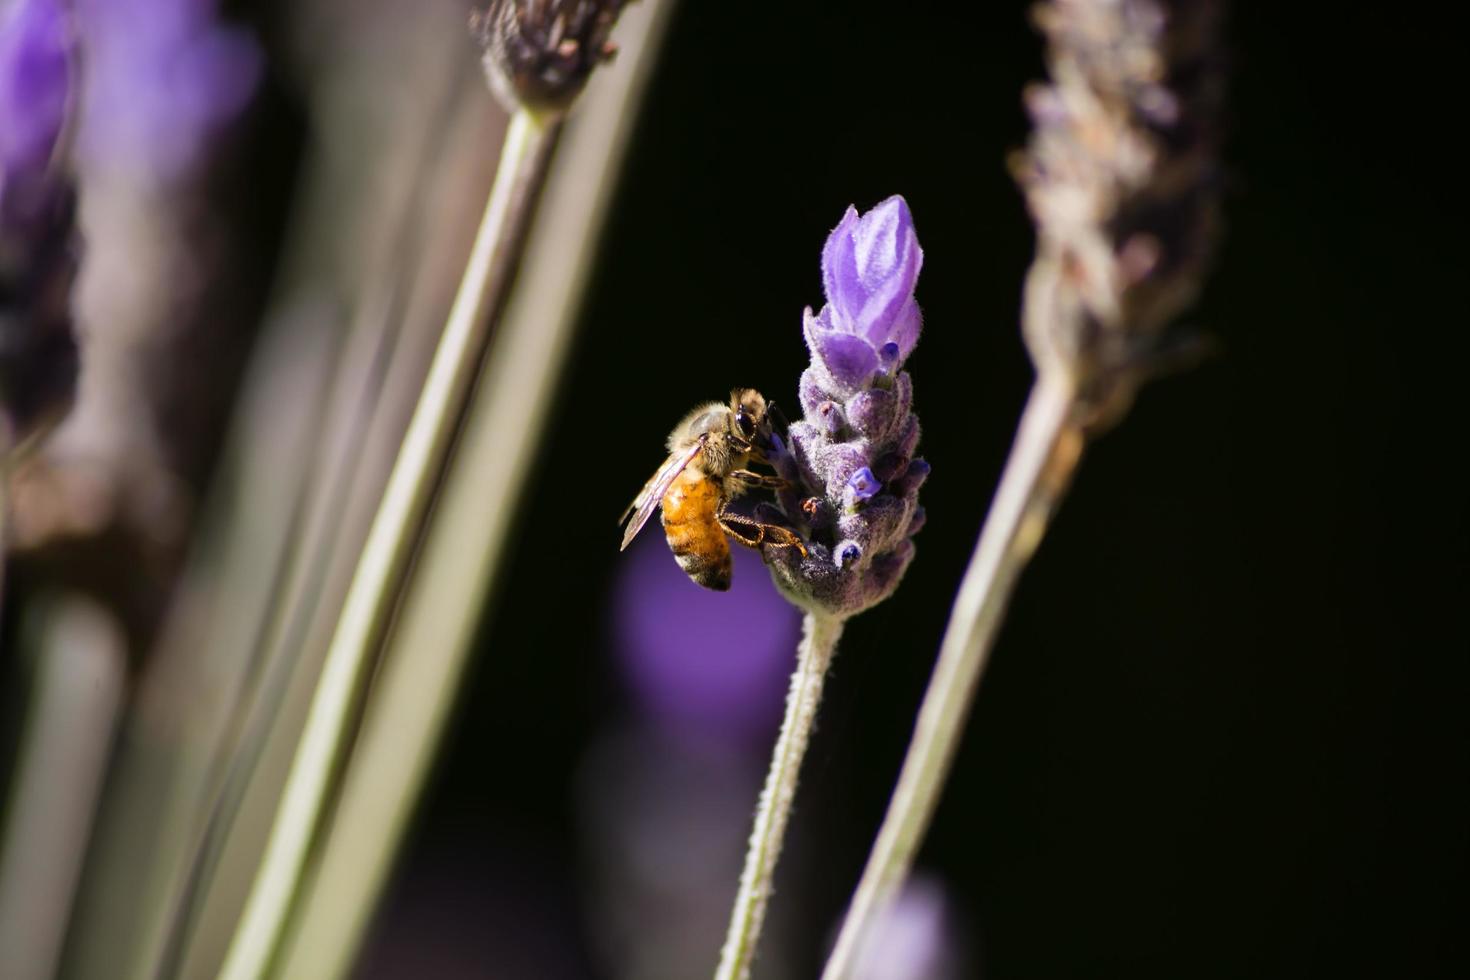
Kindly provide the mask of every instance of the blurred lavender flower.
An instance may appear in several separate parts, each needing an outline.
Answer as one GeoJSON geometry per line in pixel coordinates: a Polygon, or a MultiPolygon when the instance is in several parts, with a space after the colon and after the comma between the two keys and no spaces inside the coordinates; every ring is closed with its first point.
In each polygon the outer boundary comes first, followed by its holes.
{"type": "Polygon", "coordinates": [[[799,628],[796,612],[761,582],[754,553],[737,548],[733,560],[752,566],[737,570],[729,593],[690,589],[687,576],[670,559],[660,536],[644,535],[632,548],[616,590],[614,609],[615,640],[626,680],[643,711],[662,728],[711,743],[763,738],[779,718],[780,702],[799,628]]]}
{"type": "Polygon", "coordinates": [[[1175,317],[1196,296],[1213,253],[1220,222],[1219,120],[1224,78],[1220,37],[1221,0],[1119,0],[1105,4],[1057,0],[1037,7],[1036,23],[1047,34],[1051,84],[1029,88],[1025,98],[1034,125],[1029,147],[1013,164],[1037,228],[1037,254],[1024,287],[1023,332],[1038,371],[1072,378],[1090,429],[1097,430],[1122,417],[1143,379],[1201,354],[1201,340],[1170,329],[1175,317]]]}
{"type": "Polygon", "coordinates": [[[73,188],[57,160],[72,98],[73,39],[67,17],[57,0],[17,0],[0,8],[0,412],[0,434],[7,449],[32,434],[71,399],[77,372],[76,345],[72,334],[69,295],[77,263],[73,188]]]}
{"type": "Polygon", "coordinates": [[[906,201],[894,195],[862,216],[850,207],[823,247],[822,267],[827,303],[817,315],[806,309],[803,326],[812,361],[799,382],[804,419],[790,426],[788,452],[775,452],[772,464],[792,486],[778,494],[786,517],[803,524],[811,543],[805,558],[789,549],[771,551],[773,578],[788,598],[804,608],[844,617],[867,609],[892,593],[915,553],[910,537],[924,522],[916,495],[930,468],[914,456],[920,426],[911,411],[912,382],[902,367],[917,342],[922,318],[913,294],[923,257],[906,201]]]}
{"type": "Polygon", "coordinates": [[[171,409],[211,381],[221,366],[196,357],[181,371],[178,339],[188,334],[194,351],[229,349],[212,341],[239,327],[230,311],[206,309],[209,302],[228,288],[228,237],[212,213],[201,181],[219,155],[222,140],[247,106],[262,72],[261,53],[247,33],[220,24],[215,0],[67,0],[79,52],[78,91],[73,92],[75,145],[70,156],[81,190],[78,223],[87,243],[87,262],[70,293],[79,334],[86,338],[85,361],[72,412],[28,466],[14,475],[13,544],[34,549],[59,539],[93,539],[107,528],[123,528],[156,555],[181,544],[190,506],[177,461],[190,455],[180,436],[201,423],[171,409]]]}
{"type": "Polygon", "coordinates": [[[79,151],[94,166],[126,170],[160,184],[172,183],[195,169],[206,156],[211,140],[240,115],[255,91],[262,69],[261,52],[245,31],[222,25],[217,19],[215,0],[75,0],[78,22],[86,44],[88,81],[79,151]]]}
{"type": "Polygon", "coordinates": [[[71,93],[70,72],[72,40],[66,16],[56,0],[18,0],[0,7],[0,212],[9,227],[15,213],[25,208],[21,195],[32,191],[51,169],[66,118],[71,93]]]}
{"type": "Polygon", "coordinates": [[[862,953],[857,959],[853,980],[950,980],[963,976],[972,976],[964,936],[958,932],[951,902],[942,883],[934,877],[917,876],[906,883],[892,906],[868,938],[862,953]]]}

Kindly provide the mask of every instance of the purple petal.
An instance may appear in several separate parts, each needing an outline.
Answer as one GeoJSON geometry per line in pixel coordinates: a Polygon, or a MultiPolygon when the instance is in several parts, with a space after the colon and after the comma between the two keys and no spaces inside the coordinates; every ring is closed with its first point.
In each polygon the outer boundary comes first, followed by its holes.
{"type": "Polygon", "coordinates": [[[817,379],[835,394],[843,396],[866,385],[878,368],[877,356],[867,341],[851,334],[826,328],[826,308],[816,317],[808,315],[805,319],[804,331],[808,345],[814,359],[814,365],[821,368],[825,377],[817,379]]]}
{"type": "Polygon", "coordinates": [[[886,335],[890,343],[896,344],[897,354],[893,367],[905,362],[914,348],[920,335],[922,323],[922,313],[916,301],[911,296],[889,328],[886,335]]]}
{"type": "MultiPolygon", "coordinates": [[[[842,329],[864,335],[876,348],[892,338],[889,333],[911,299],[922,262],[922,255],[907,206],[901,196],[893,196],[881,203],[859,219],[851,234],[851,258],[854,274],[831,276],[835,291],[829,290],[829,298],[842,329]]],[[[837,271],[842,274],[847,268],[846,250],[833,249],[834,255],[840,255],[842,262],[837,271]]]]}
{"type": "Polygon", "coordinates": [[[904,292],[911,292],[916,281],[922,259],[908,206],[900,195],[893,195],[861,217],[854,235],[854,253],[861,281],[870,292],[881,284],[897,280],[904,292]]]}
{"type": "Polygon", "coordinates": [[[865,339],[849,334],[828,332],[817,335],[812,352],[819,360],[836,387],[844,391],[852,391],[866,386],[878,369],[877,355],[865,339]]]}
{"type": "Polygon", "coordinates": [[[846,489],[854,501],[865,501],[876,495],[881,488],[882,485],[870,467],[864,466],[852,474],[846,482],[846,489]]]}
{"type": "Polygon", "coordinates": [[[823,248],[822,265],[824,291],[829,301],[836,302],[836,297],[849,295],[855,290],[862,290],[854,255],[853,234],[859,222],[858,211],[850,205],[839,223],[829,235],[823,248]]]}

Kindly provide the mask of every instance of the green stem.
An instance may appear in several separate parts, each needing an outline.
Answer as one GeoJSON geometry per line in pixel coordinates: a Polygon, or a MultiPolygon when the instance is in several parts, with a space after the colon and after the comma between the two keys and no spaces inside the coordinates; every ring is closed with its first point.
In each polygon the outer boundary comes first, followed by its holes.
{"type": "Polygon", "coordinates": [[[1032,390],[999,486],[969,566],[961,584],[895,791],[867,864],[822,977],[827,980],[850,977],[874,929],[881,924],[912,865],[916,850],[930,823],[964,729],[974,696],[1017,579],[1033,554],[1080,458],[1085,437],[1076,422],[1077,404],[1069,379],[1044,373],[1032,390]]]}
{"type": "Polygon", "coordinates": [[[726,940],[715,980],[743,980],[748,976],[762,926],[775,871],[797,785],[800,767],[809,741],[828,669],[843,627],[842,619],[809,612],[804,619],[804,631],[787,699],[785,715],[758,808],[726,940]]]}
{"type": "Polygon", "coordinates": [[[224,980],[255,980],[267,971],[294,896],[341,757],[358,692],[394,607],[403,577],[418,542],[514,271],[518,253],[561,126],[558,119],[546,120],[521,110],[511,119],[494,185],[458,292],[351,583],[329,647],[262,860],[220,974],[224,980]]]}

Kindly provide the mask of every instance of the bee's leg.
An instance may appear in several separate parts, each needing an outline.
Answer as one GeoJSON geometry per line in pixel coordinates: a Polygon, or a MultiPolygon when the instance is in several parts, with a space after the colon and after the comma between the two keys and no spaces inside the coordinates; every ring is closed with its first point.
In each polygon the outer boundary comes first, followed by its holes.
{"type": "Polygon", "coordinates": [[[748,488],[784,489],[790,485],[789,481],[776,476],[762,475],[749,470],[740,469],[730,472],[730,477],[744,484],[748,488]]]}
{"type": "Polygon", "coordinates": [[[739,543],[752,548],[760,548],[765,542],[767,525],[751,517],[737,513],[727,507],[721,507],[717,513],[716,518],[722,529],[739,543]]]}
{"type": "Polygon", "coordinates": [[[804,558],[808,553],[799,535],[787,528],[755,519],[723,508],[716,516],[721,528],[734,539],[747,547],[758,548],[765,546],[779,548],[795,547],[804,558]]]}

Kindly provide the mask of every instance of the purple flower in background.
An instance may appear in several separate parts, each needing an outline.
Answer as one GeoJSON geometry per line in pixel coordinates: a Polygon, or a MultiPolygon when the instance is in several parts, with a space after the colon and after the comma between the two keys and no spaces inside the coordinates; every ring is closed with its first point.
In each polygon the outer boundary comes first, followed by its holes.
{"type": "Polygon", "coordinates": [[[924,522],[916,495],[930,468],[914,455],[919,436],[918,420],[912,413],[912,381],[902,366],[919,338],[921,314],[913,294],[923,257],[906,202],[895,195],[861,216],[851,207],[828,238],[821,261],[827,302],[819,314],[804,313],[804,331],[813,361],[801,377],[799,393],[805,417],[790,426],[787,451],[774,453],[772,463],[791,486],[778,493],[783,517],[800,525],[811,542],[806,557],[786,548],[767,552],[777,586],[797,605],[845,618],[890,596],[914,555],[912,536],[924,522]]]}
{"type": "Polygon", "coordinates": [[[718,741],[766,736],[780,717],[781,698],[800,627],[796,612],[761,580],[757,556],[745,549],[735,549],[736,572],[729,592],[717,593],[691,587],[689,579],[670,558],[660,535],[644,535],[632,545],[615,592],[613,632],[626,681],[641,708],[662,726],[678,733],[718,741]]]}
{"type": "Polygon", "coordinates": [[[258,83],[263,66],[260,51],[248,33],[219,24],[214,0],[74,0],[87,58],[87,87],[79,149],[88,164],[99,169],[125,169],[166,184],[177,181],[207,158],[210,142],[245,109],[258,83]]]}
{"type": "Polygon", "coordinates": [[[77,265],[73,188],[58,156],[71,100],[73,40],[67,17],[57,0],[0,0],[0,167],[0,451],[7,451],[42,429],[72,400],[77,373],[77,352],[72,330],[69,293],[77,265]]]}
{"type": "Polygon", "coordinates": [[[0,7],[0,220],[9,225],[36,217],[65,123],[70,94],[72,37],[65,13],[56,0],[18,0],[0,7]]]}
{"type": "Polygon", "coordinates": [[[922,318],[913,294],[923,257],[906,202],[895,194],[862,216],[851,206],[825,243],[822,259],[823,282],[828,301],[817,315],[804,311],[805,336],[826,387],[846,396],[866,386],[876,372],[894,372],[907,359],[918,339],[922,318]]]}
{"type": "Polygon", "coordinates": [[[893,904],[868,936],[856,961],[854,980],[944,980],[973,975],[966,938],[958,929],[952,901],[940,880],[919,874],[905,884],[893,904]]]}

